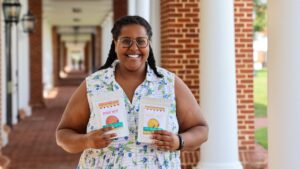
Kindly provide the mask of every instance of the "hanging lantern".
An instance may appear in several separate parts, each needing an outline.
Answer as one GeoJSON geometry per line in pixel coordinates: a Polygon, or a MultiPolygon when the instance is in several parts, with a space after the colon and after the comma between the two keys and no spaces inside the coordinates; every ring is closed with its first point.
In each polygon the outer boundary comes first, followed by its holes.
{"type": "Polygon", "coordinates": [[[4,17],[6,23],[18,23],[21,10],[21,5],[19,1],[17,0],[4,0],[2,4],[3,9],[4,17]]]}
{"type": "Polygon", "coordinates": [[[35,23],[35,18],[33,14],[29,11],[28,12],[28,13],[24,15],[21,21],[22,21],[22,24],[24,32],[32,33],[34,31],[35,23]]]}

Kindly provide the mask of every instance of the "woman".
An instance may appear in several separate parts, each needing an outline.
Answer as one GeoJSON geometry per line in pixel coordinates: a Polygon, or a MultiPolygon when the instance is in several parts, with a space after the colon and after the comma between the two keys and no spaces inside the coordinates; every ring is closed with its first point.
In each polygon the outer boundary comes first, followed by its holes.
{"type": "Polygon", "coordinates": [[[70,153],[77,153],[83,151],[79,163],[78,168],[82,169],[103,168],[147,168],[151,169],[160,168],[180,168],[180,150],[193,150],[198,148],[201,144],[207,140],[208,130],[207,124],[200,111],[200,107],[189,89],[182,80],[172,73],[164,69],[156,67],[152,49],[150,42],[152,34],[151,26],[146,20],[138,16],[126,16],[116,21],[112,30],[113,39],[108,59],[104,65],[99,70],[88,77],[86,79],[73,94],[64,112],[56,132],[57,144],[70,153]],[[117,139],[112,127],[102,128],[97,128],[95,122],[95,115],[91,108],[91,95],[96,95],[100,92],[110,92],[117,91],[123,93],[122,98],[124,100],[128,119],[129,136],[118,138],[117,139]],[[137,141],[138,133],[138,127],[141,99],[145,97],[159,98],[171,101],[171,110],[168,114],[168,126],[166,130],[152,131],[152,143],[142,143],[137,141]]]}

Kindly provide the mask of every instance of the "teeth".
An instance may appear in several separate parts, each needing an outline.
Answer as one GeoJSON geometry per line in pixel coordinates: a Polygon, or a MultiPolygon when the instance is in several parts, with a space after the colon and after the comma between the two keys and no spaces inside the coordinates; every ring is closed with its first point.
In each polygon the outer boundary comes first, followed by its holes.
{"type": "Polygon", "coordinates": [[[140,56],[138,55],[127,55],[131,58],[138,58],[140,56]]]}

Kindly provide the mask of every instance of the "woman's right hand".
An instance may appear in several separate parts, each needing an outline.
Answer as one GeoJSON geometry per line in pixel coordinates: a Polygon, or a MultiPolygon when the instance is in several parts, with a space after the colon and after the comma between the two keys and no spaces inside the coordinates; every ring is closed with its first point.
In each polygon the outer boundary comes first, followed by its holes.
{"type": "Polygon", "coordinates": [[[104,148],[108,146],[112,141],[113,138],[117,136],[116,133],[109,134],[105,133],[114,129],[111,127],[107,127],[109,128],[100,128],[102,129],[92,131],[86,134],[87,139],[87,143],[86,144],[87,148],[96,148],[94,149],[104,148]]]}

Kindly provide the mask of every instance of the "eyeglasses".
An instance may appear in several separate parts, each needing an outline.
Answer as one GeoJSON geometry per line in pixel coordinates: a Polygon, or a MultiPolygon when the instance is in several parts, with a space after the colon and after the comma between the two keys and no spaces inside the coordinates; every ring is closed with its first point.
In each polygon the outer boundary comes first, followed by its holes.
{"type": "Polygon", "coordinates": [[[119,39],[118,40],[122,45],[122,47],[126,48],[130,48],[132,46],[133,42],[134,40],[136,44],[139,48],[146,48],[148,46],[149,42],[148,38],[146,37],[137,37],[136,39],[132,39],[128,37],[122,37],[119,39]]]}

